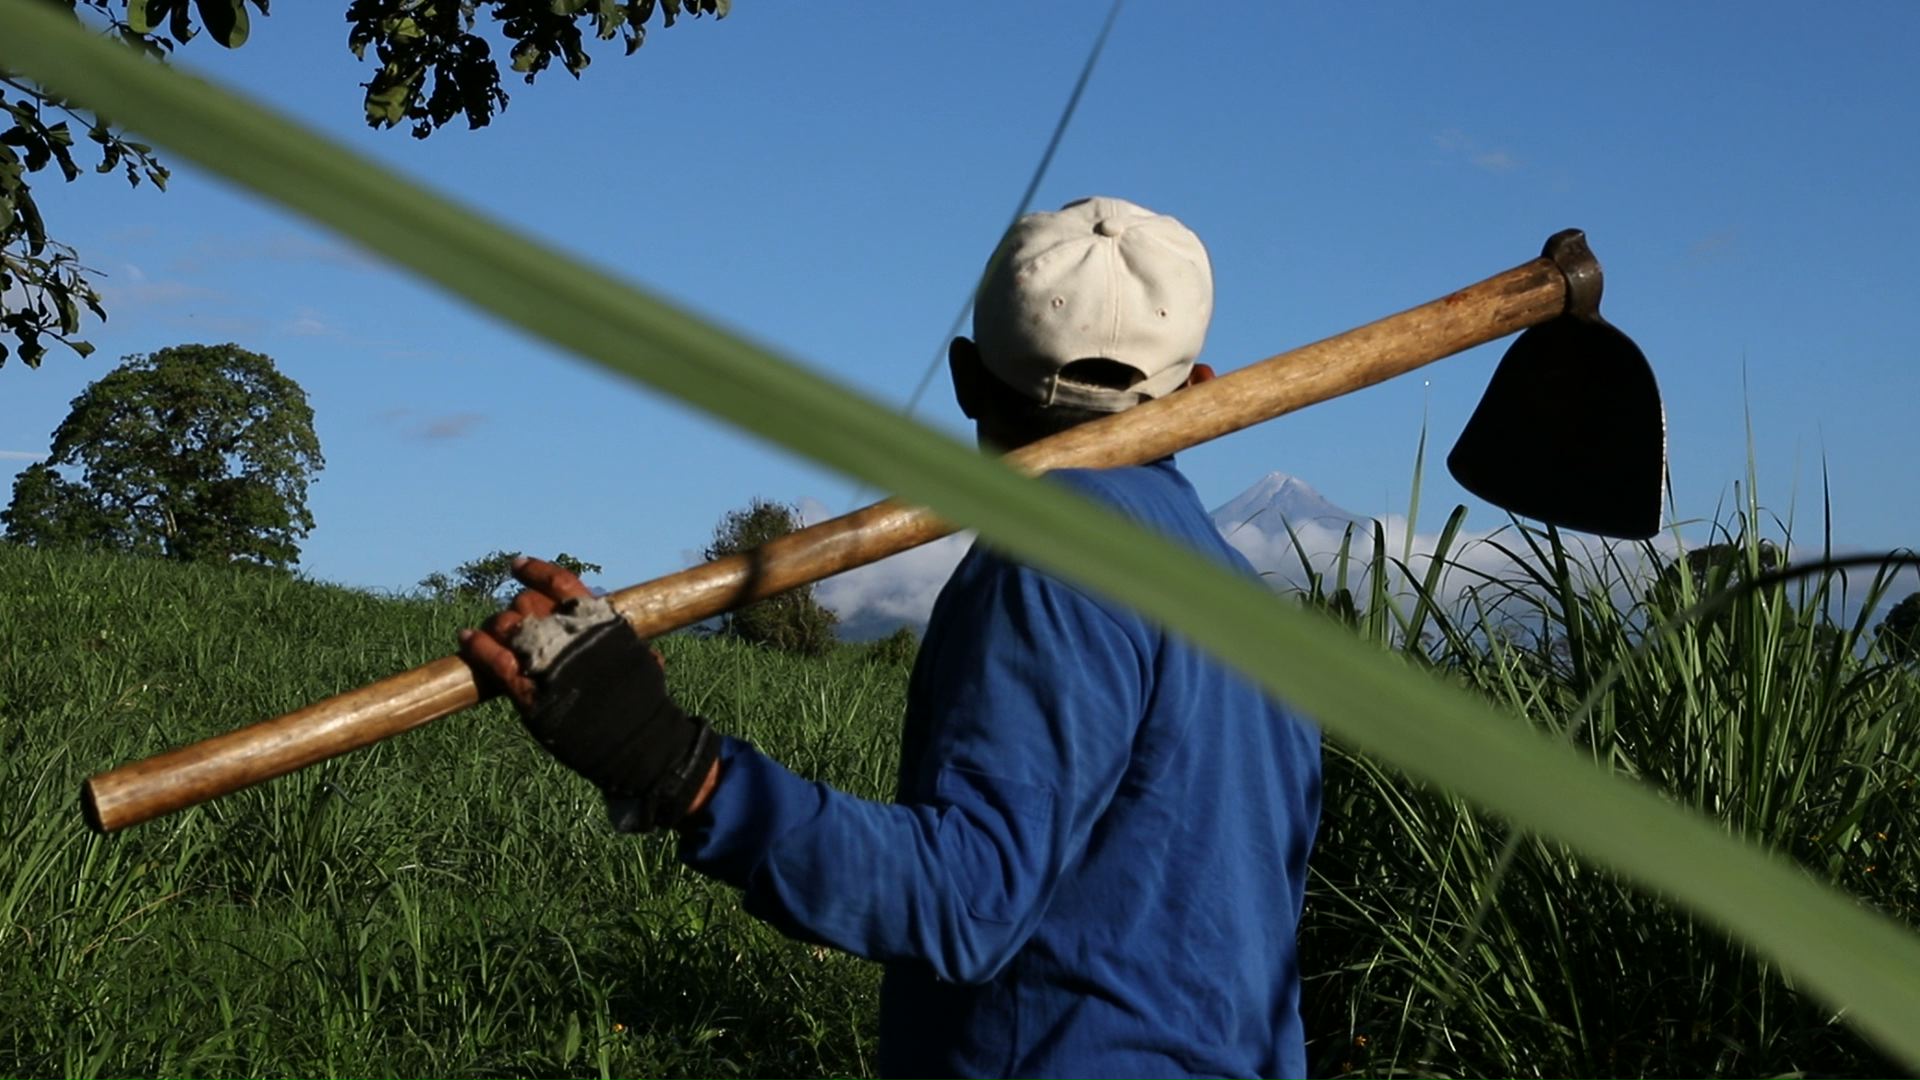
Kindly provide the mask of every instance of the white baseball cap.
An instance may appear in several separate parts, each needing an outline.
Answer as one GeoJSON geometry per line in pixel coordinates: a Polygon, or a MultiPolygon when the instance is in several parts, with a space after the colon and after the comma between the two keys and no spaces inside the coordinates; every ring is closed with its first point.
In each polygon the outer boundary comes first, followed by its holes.
{"type": "Polygon", "coordinates": [[[975,301],[974,337],[986,369],[1014,390],[1036,401],[1115,413],[1183,386],[1203,343],[1212,310],[1212,275],[1206,250],[1196,235],[1177,220],[1117,198],[1095,197],[1071,202],[1058,211],[1024,215],[1008,230],[989,265],[975,301]],[[1114,361],[1139,374],[1127,389],[1076,380],[1061,370],[1076,361],[1096,358],[1114,361]]]}

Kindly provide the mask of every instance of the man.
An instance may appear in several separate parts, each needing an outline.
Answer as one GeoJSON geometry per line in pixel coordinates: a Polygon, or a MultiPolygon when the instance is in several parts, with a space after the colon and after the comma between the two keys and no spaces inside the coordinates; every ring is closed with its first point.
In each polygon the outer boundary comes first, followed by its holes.
{"type": "MultiPolygon", "coordinates": [[[[683,862],[742,888],[746,909],[788,934],[883,962],[879,1066],[887,1075],[1304,1076],[1295,934],[1320,796],[1319,736],[1240,678],[1141,616],[975,545],[937,599],[910,684],[897,802],[870,803],[798,777],[743,742],[720,737],[673,705],[645,643],[572,577],[546,563],[526,562],[515,573],[531,588],[462,645],[469,658],[504,684],[543,745],[607,791],[628,826],[678,828],[683,862]]],[[[1196,360],[1212,310],[1211,268],[1201,242],[1179,222],[1117,199],[1093,198],[1019,220],[994,254],[977,300],[974,340],[956,339],[949,354],[956,397],[986,446],[1002,451],[1211,377],[1196,360]]],[[[1189,484],[1168,459],[1137,468],[1053,473],[1057,479],[1219,560],[1253,572],[1219,536],[1189,484]]]]}

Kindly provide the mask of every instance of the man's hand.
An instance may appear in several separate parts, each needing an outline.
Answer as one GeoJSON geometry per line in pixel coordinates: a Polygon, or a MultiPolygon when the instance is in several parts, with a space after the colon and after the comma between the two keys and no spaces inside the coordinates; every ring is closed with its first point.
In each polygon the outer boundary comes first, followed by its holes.
{"type": "MultiPolygon", "coordinates": [[[[552,563],[522,556],[514,560],[511,573],[527,588],[515,596],[508,607],[487,619],[479,631],[461,630],[459,637],[462,655],[492,678],[494,682],[517,705],[524,718],[534,707],[535,682],[525,674],[510,645],[524,620],[549,617],[561,602],[592,597],[592,593],[574,573],[552,563]]],[[[655,649],[656,662],[661,662],[655,649]]]]}
{"type": "Polygon", "coordinates": [[[530,733],[560,761],[598,785],[612,798],[637,809],[642,828],[676,825],[704,804],[717,780],[717,739],[703,721],[685,714],[667,692],[660,655],[602,600],[597,600],[572,572],[542,560],[521,558],[514,562],[513,575],[528,587],[477,631],[461,631],[461,652],[484,678],[489,678],[514,701],[530,733]]]}

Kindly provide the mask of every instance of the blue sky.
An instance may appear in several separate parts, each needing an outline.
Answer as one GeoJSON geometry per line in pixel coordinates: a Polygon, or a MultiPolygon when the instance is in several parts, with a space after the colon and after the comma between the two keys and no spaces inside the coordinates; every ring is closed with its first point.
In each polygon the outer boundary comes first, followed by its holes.
{"type": "MultiPolygon", "coordinates": [[[[1224,371],[1421,302],[1532,257],[1553,230],[1583,227],[1608,271],[1604,311],[1652,360],[1667,401],[1675,503],[1684,519],[1714,516],[1746,474],[1749,420],[1763,503],[1817,540],[1823,466],[1830,477],[1836,543],[1866,549],[1920,544],[1920,479],[1910,442],[1920,381],[1911,317],[1920,184],[1918,6],[1888,1],[1825,9],[1779,4],[1449,6],[1136,3],[1126,9],[1036,205],[1047,208],[1089,193],[1119,195],[1182,218],[1207,242],[1216,268],[1217,310],[1204,358],[1224,371]]],[[[361,65],[347,53],[341,3],[283,4],[232,54],[202,39],[179,51],[178,62],[265,100],[390,165],[898,405],[918,381],[1027,181],[1107,7],[1104,3],[841,6],[738,2],[731,17],[658,28],[633,58],[606,47],[580,82],[550,71],[483,131],[449,128],[425,142],[359,125],[361,65]]],[[[267,354],[310,392],[327,464],[309,499],[319,526],[304,546],[303,568],[324,580],[393,590],[494,547],[569,552],[605,565],[604,585],[624,585],[685,566],[724,512],[756,496],[851,506],[852,484],[591,369],[413,283],[287,215],[170,159],[176,176],[164,195],[103,176],[37,187],[50,227],[102,271],[110,320],[88,331],[99,353],[0,369],[0,486],[41,451],[72,398],[121,356],[190,341],[232,341],[267,354]]],[[[1405,513],[1422,421],[1433,432],[1420,517],[1431,526],[1461,500],[1480,529],[1505,520],[1455,487],[1439,462],[1487,383],[1500,345],[1195,450],[1182,459],[1210,507],[1282,469],[1359,514],[1405,513]]],[[[963,433],[941,377],[920,414],[963,433]]]]}

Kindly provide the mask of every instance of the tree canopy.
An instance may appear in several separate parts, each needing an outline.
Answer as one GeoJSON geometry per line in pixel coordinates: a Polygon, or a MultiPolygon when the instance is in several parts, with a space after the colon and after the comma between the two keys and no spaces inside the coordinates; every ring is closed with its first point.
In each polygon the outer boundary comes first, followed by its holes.
{"type": "MultiPolygon", "coordinates": [[[[347,48],[372,68],[364,87],[365,120],[374,128],[405,126],[421,139],[458,117],[482,128],[510,101],[501,79],[505,67],[530,84],[556,60],[577,78],[591,62],[587,41],[620,39],[628,56],[640,47],[655,16],[669,28],[682,14],[726,16],[731,0],[347,0],[347,48]],[[505,58],[496,57],[492,37],[507,45],[505,58]]],[[[147,145],[128,138],[97,115],[0,70],[0,141],[0,367],[12,355],[37,368],[54,342],[85,356],[93,350],[81,337],[83,307],[103,319],[107,316],[90,271],[76,250],[51,234],[32,193],[35,176],[52,167],[69,183],[84,173],[73,152],[80,137],[93,144],[99,156],[92,172],[121,172],[136,188],[143,180],[163,189],[169,174],[147,145]]],[[[268,0],[52,0],[135,48],[159,59],[202,33],[227,49],[242,46],[251,34],[252,10],[268,15],[268,0]]]]}
{"type": "Polygon", "coordinates": [[[284,568],[298,561],[298,544],[315,524],[305,505],[309,482],[324,464],[306,394],[265,356],[232,346],[183,345],[133,357],[83,391],[54,433],[50,457],[18,475],[10,506],[0,517],[9,540],[37,545],[82,544],[190,561],[245,562],[284,568]]]}
{"type": "MultiPolygon", "coordinates": [[[[491,602],[504,600],[507,587],[513,583],[512,562],[521,552],[497,550],[458,565],[451,573],[436,571],[419,580],[419,589],[437,599],[477,599],[491,602]]],[[[551,559],[554,564],[579,576],[600,573],[603,568],[599,565],[581,560],[563,551],[551,559]]]]}
{"type": "MultiPolygon", "coordinates": [[[[1677,614],[1691,604],[1729,588],[1735,587],[1785,566],[1786,554],[1770,541],[1761,540],[1751,545],[1744,542],[1718,542],[1689,550],[1662,568],[1648,595],[1653,605],[1663,615],[1677,614]]],[[[1709,617],[1709,621],[1726,618],[1722,615],[1709,617]]]]}
{"type": "Polygon", "coordinates": [[[1898,660],[1909,661],[1920,659],[1920,590],[1908,595],[1893,607],[1877,626],[1875,632],[1877,640],[1888,656],[1898,660]]]}
{"type": "MultiPolygon", "coordinates": [[[[746,606],[723,617],[722,632],[747,641],[805,655],[821,655],[833,648],[838,617],[816,599],[811,584],[746,606]]],[[[755,497],[746,508],[728,512],[720,521],[704,554],[710,560],[744,553],[798,529],[801,519],[796,507],[755,497]]]]}

